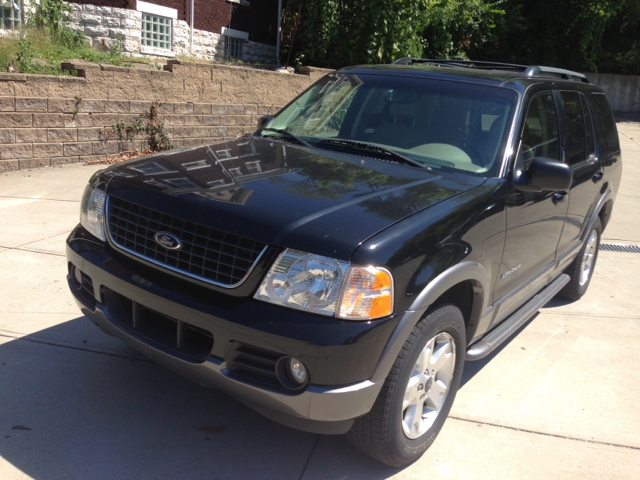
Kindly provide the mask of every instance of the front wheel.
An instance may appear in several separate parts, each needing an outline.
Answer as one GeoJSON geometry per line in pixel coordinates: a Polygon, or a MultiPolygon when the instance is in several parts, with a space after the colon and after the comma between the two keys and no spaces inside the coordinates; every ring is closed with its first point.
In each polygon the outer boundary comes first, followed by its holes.
{"type": "Polygon", "coordinates": [[[403,466],[418,459],[432,444],[443,425],[451,408],[461,379],[464,362],[466,342],[464,319],[459,309],[453,305],[444,305],[437,308],[419,321],[410,334],[397,358],[371,411],[366,415],[356,420],[347,437],[354,446],[375,459],[391,466],[403,466]]]}
{"type": "Polygon", "coordinates": [[[585,242],[573,263],[567,268],[566,272],[571,278],[570,282],[559,292],[559,296],[572,300],[579,300],[586,292],[593,275],[599,250],[602,229],[599,217],[594,223],[585,242]]]}

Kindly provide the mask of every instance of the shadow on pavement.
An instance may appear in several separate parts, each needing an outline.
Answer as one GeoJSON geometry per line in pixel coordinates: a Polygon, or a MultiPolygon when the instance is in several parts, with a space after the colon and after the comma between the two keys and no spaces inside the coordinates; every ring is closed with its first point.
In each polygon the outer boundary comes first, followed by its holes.
{"type": "MultiPolygon", "coordinates": [[[[540,312],[538,312],[513,334],[502,344],[488,356],[479,360],[465,363],[464,371],[462,376],[460,388],[463,388],[468,381],[469,381],[479,372],[508,345],[532,322],[537,318],[540,312]]],[[[541,312],[551,309],[565,306],[575,302],[557,296],[554,297],[542,307],[541,312]]]]}
{"type": "Polygon", "coordinates": [[[86,318],[81,317],[20,339],[0,344],[0,457],[34,479],[71,478],[96,479],[164,478],[181,479],[228,478],[243,479],[266,478],[299,478],[316,443],[317,435],[296,431],[267,420],[222,392],[200,386],[140,357],[126,346],[117,350],[124,355],[90,352],[91,340],[86,346],[78,332],[85,329],[86,318]],[[47,345],[42,338],[53,339],[50,343],[66,343],[66,347],[47,345]]]}
{"type": "MultiPolygon", "coordinates": [[[[67,478],[113,479],[138,478],[170,478],[299,479],[304,471],[304,478],[351,478],[384,479],[403,471],[378,463],[351,447],[344,436],[317,436],[288,428],[266,419],[222,392],[200,386],[171,372],[148,360],[118,341],[99,332],[84,316],[0,345],[0,457],[34,479],[67,478]],[[82,343],[83,338],[89,338],[88,344],[82,343]]],[[[465,364],[461,389],[533,320],[536,315],[495,351],[485,359],[465,364]]],[[[545,308],[560,306],[563,300],[552,300],[545,308]]]]}
{"type": "MultiPolygon", "coordinates": [[[[466,362],[465,365],[463,375],[461,381],[460,388],[463,388],[467,382],[468,382],[490,362],[525,329],[537,318],[540,312],[538,312],[513,334],[508,339],[489,355],[486,357],[476,361],[466,362]]],[[[572,303],[572,301],[564,299],[558,297],[554,297],[543,307],[541,311],[566,305],[572,303]]]]}

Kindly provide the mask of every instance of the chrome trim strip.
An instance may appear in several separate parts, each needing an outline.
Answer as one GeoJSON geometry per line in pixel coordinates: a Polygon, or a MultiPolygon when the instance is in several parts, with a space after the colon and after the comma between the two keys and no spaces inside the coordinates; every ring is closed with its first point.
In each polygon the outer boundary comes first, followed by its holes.
{"type": "Polygon", "coordinates": [[[270,245],[265,246],[245,275],[238,283],[230,285],[218,282],[195,275],[157,261],[149,257],[142,255],[119,244],[115,241],[111,235],[109,220],[109,204],[110,196],[107,194],[105,217],[106,229],[109,242],[114,248],[124,251],[131,255],[163,268],[197,280],[209,284],[225,288],[236,288],[245,282],[269,246],[270,245]]]}

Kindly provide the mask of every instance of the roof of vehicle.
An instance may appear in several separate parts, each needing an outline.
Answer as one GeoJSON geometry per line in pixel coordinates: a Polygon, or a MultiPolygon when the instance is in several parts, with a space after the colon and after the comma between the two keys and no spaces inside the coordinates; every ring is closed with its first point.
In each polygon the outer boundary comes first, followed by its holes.
{"type": "Polygon", "coordinates": [[[510,81],[527,84],[543,81],[570,83],[583,86],[591,85],[586,77],[582,73],[550,67],[538,66],[529,66],[489,62],[450,60],[438,60],[403,58],[391,64],[379,65],[361,65],[344,68],[338,71],[342,73],[386,73],[425,77],[440,79],[454,80],[493,85],[501,85],[510,81]]]}

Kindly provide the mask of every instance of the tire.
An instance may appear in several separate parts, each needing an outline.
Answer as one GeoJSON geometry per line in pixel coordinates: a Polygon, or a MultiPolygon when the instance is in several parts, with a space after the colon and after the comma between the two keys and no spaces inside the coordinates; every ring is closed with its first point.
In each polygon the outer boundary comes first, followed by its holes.
{"type": "Polygon", "coordinates": [[[448,416],[461,380],[466,349],[465,322],[460,310],[453,305],[444,305],[436,308],[419,321],[405,342],[388,375],[372,410],[366,415],[357,419],[347,436],[351,444],[366,454],[381,462],[394,467],[404,466],[418,459],[432,444],[448,416]],[[423,370],[426,365],[433,365],[432,372],[425,376],[423,370]],[[448,382],[443,402],[441,399],[443,387],[448,382]],[[431,363],[436,358],[443,358],[442,362],[431,363]]]}
{"type": "Polygon", "coordinates": [[[578,300],[585,294],[591,281],[596,264],[599,250],[602,229],[599,217],[594,223],[583,245],[574,261],[565,271],[571,278],[570,282],[560,291],[558,295],[569,300],[578,300]],[[584,269],[588,265],[588,271],[584,269]]]}

